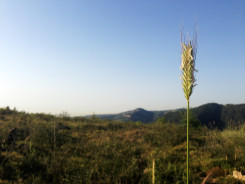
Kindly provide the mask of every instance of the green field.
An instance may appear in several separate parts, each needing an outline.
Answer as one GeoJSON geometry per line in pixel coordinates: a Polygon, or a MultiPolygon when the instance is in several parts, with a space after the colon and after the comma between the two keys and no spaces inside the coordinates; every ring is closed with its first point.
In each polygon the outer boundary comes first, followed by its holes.
{"type": "MultiPolygon", "coordinates": [[[[163,121],[156,121],[155,123],[145,124],[138,122],[121,122],[109,120],[101,120],[94,117],[86,118],[82,117],[56,116],[44,114],[30,114],[23,112],[19,112],[5,108],[0,109],[0,175],[1,183],[31,183],[35,184],[42,183],[62,183],[107,184],[111,183],[116,184],[135,184],[140,183],[145,184],[152,183],[152,164],[155,159],[155,184],[180,184],[186,182],[186,127],[184,123],[167,123],[163,121]]],[[[243,125],[227,128],[221,131],[217,129],[208,129],[206,126],[196,125],[190,125],[190,183],[200,184],[205,177],[212,169],[215,170],[212,181],[219,184],[236,184],[243,183],[230,177],[234,169],[241,171],[244,175],[245,169],[245,126],[243,125]]]]}

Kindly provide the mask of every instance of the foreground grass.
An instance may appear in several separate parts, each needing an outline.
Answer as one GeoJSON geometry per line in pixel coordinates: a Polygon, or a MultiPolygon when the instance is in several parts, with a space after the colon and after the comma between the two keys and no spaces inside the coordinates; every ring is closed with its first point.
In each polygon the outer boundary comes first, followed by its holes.
{"type": "MultiPolygon", "coordinates": [[[[156,123],[144,125],[140,123],[129,123],[115,122],[93,118],[83,118],[55,117],[51,115],[39,114],[31,114],[21,113],[5,109],[0,110],[0,147],[1,151],[0,158],[0,175],[1,183],[90,183],[102,184],[111,183],[117,184],[122,183],[152,183],[152,160],[155,160],[155,183],[164,184],[170,184],[185,183],[186,179],[186,126],[181,124],[156,123]]],[[[216,182],[221,184],[228,183],[241,183],[240,181],[225,177],[231,174],[234,168],[243,172],[245,171],[245,126],[235,129],[222,131],[212,130],[199,126],[198,128],[190,127],[190,157],[192,161],[190,164],[190,183],[200,184],[203,179],[207,174],[209,170],[218,166],[224,171],[222,175],[217,177],[216,182]]]]}

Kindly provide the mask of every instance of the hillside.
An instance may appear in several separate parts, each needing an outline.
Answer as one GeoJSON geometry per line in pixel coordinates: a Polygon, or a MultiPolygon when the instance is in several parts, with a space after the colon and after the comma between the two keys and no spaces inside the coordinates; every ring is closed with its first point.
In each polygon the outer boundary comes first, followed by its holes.
{"type": "Polygon", "coordinates": [[[164,116],[167,113],[171,111],[148,111],[142,108],[137,108],[137,109],[116,114],[112,114],[106,115],[108,114],[101,115],[97,115],[95,116],[101,119],[106,119],[120,121],[131,121],[135,122],[139,121],[143,123],[150,123],[155,121],[160,117],[164,116]]]}
{"type": "Polygon", "coordinates": [[[117,120],[120,121],[140,121],[145,123],[149,123],[149,122],[153,121],[154,115],[154,113],[150,111],[145,110],[141,108],[137,108],[137,109],[130,111],[125,112],[117,114],[107,115],[96,115],[96,117],[103,119],[117,120]]]}
{"type": "MultiPolygon", "coordinates": [[[[215,103],[210,103],[194,108],[192,108],[191,111],[192,116],[198,120],[204,125],[205,125],[210,128],[216,128],[223,129],[227,127],[234,126],[238,126],[245,123],[245,104],[233,105],[229,104],[227,105],[223,105],[215,103]]],[[[175,123],[179,123],[183,122],[183,117],[184,111],[182,110],[183,111],[169,112],[168,114],[164,115],[164,118],[168,121],[172,123],[175,122],[175,123]]]]}
{"type": "MultiPolygon", "coordinates": [[[[73,183],[96,184],[103,184],[107,183],[120,184],[135,183],[152,184],[152,164],[155,160],[155,177],[156,183],[165,183],[170,184],[183,183],[186,179],[186,128],[184,124],[166,123],[154,123],[142,124],[130,122],[125,123],[109,120],[104,120],[93,117],[89,118],[81,117],[55,116],[47,114],[31,114],[6,108],[0,109],[0,183],[9,184],[16,183],[25,184],[29,183],[36,184],[62,183],[67,184],[73,183]]],[[[216,184],[242,184],[242,182],[225,176],[232,174],[235,167],[241,172],[245,173],[245,125],[242,125],[240,129],[227,129],[223,131],[213,130],[203,127],[190,127],[190,149],[191,159],[190,166],[191,172],[190,183],[201,183],[208,173],[215,168],[219,173],[212,177],[216,177],[216,184]]],[[[145,112],[140,109],[139,112],[145,112]]]]}
{"type": "MultiPolygon", "coordinates": [[[[200,121],[204,125],[208,126],[210,128],[217,128],[222,129],[228,126],[237,126],[245,123],[245,104],[233,105],[229,104],[227,105],[223,105],[215,103],[208,103],[210,104],[205,104],[201,106],[191,109],[192,117],[200,121]]],[[[162,117],[168,122],[173,123],[179,123],[183,122],[185,110],[183,109],[170,110],[160,111],[148,111],[139,107],[138,109],[133,110],[117,114],[103,115],[97,115],[95,116],[101,119],[105,119],[121,121],[132,121],[134,122],[139,121],[143,123],[149,123],[153,122],[162,117]]]]}

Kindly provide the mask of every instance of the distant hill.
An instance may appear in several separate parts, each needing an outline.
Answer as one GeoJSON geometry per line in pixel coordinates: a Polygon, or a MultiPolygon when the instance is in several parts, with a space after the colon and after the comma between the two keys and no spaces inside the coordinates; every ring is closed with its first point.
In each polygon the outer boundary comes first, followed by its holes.
{"type": "Polygon", "coordinates": [[[158,119],[156,118],[163,116],[167,111],[148,111],[144,109],[140,108],[137,108],[137,109],[121,113],[117,114],[101,115],[96,115],[96,117],[103,119],[107,119],[121,121],[134,121],[132,122],[140,121],[144,123],[149,123],[154,121],[158,119]]]}
{"type": "MultiPolygon", "coordinates": [[[[217,128],[222,129],[229,126],[237,126],[240,124],[244,124],[245,122],[245,104],[233,105],[231,104],[223,105],[215,103],[208,103],[210,104],[205,104],[201,106],[194,108],[190,109],[193,116],[199,120],[202,124],[206,125],[210,128],[217,128]]],[[[179,123],[183,121],[183,109],[182,111],[182,115],[180,111],[176,112],[171,112],[165,115],[164,118],[169,122],[174,122],[179,123]]]]}
{"type": "MultiPolygon", "coordinates": [[[[217,128],[222,129],[228,126],[236,126],[240,124],[245,124],[245,104],[233,105],[229,104],[227,105],[223,105],[215,103],[208,103],[192,109],[191,110],[192,117],[196,118],[198,120],[203,124],[211,128],[217,128]]],[[[167,122],[174,123],[179,123],[183,122],[184,117],[185,109],[168,110],[162,111],[148,111],[141,108],[137,108],[137,109],[117,114],[103,115],[97,115],[95,116],[102,119],[106,119],[122,121],[140,121],[143,123],[150,123],[155,121],[162,116],[167,122]]]]}
{"type": "MultiPolygon", "coordinates": [[[[190,116],[191,124],[196,125],[200,124],[205,125],[210,128],[214,128],[223,129],[229,127],[236,127],[242,124],[245,124],[245,104],[241,104],[235,105],[231,104],[223,105],[215,103],[209,103],[190,109],[190,116]]],[[[182,108],[182,109],[171,110],[159,111],[149,111],[141,108],[137,108],[137,109],[116,114],[95,115],[95,117],[102,119],[107,119],[117,121],[123,121],[128,122],[130,121],[135,122],[139,121],[143,123],[151,123],[156,121],[160,118],[162,119],[158,122],[181,123],[185,123],[185,117],[186,110],[182,108]]],[[[19,112],[15,109],[12,110],[8,107],[4,108],[0,108],[0,119],[4,120],[5,119],[10,117],[14,119],[17,114],[32,118],[34,117],[38,117],[41,119],[52,119],[55,115],[45,114],[30,114],[23,112],[19,112]]],[[[59,116],[67,119],[86,118],[91,116],[81,117],[70,117],[67,115],[61,115],[59,116]]]]}

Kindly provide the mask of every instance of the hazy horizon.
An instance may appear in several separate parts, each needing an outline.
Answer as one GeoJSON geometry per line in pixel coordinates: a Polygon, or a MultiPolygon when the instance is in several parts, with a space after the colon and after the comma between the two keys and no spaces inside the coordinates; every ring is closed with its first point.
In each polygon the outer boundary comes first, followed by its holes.
{"type": "Polygon", "coordinates": [[[11,0],[0,2],[0,106],[14,108],[28,112],[40,112],[56,114],[67,112],[73,116],[95,114],[112,114],[132,110],[139,107],[148,110],[166,110],[186,107],[186,101],[181,87],[180,74],[181,76],[180,65],[181,50],[180,43],[180,26],[184,25],[184,35],[188,32],[191,38],[193,32],[196,19],[198,23],[198,45],[196,65],[198,72],[196,76],[197,84],[191,97],[191,108],[211,102],[222,104],[240,104],[245,103],[245,18],[245,1],[220,1],[179,1],[124,1],[100,0],[90,1],[23,1],[11,0]]]}

